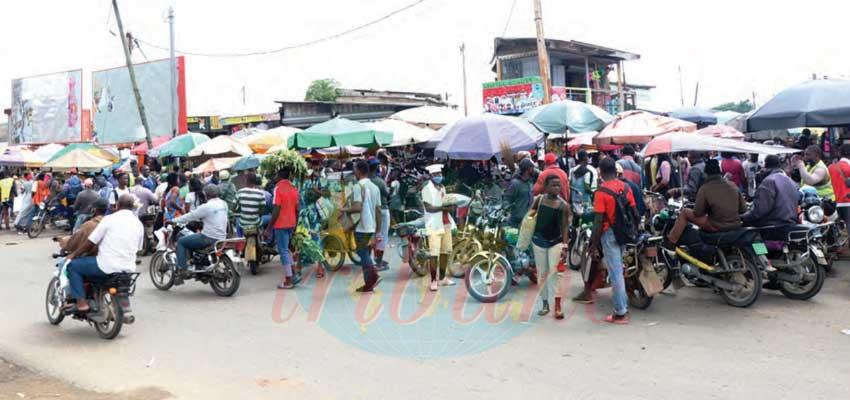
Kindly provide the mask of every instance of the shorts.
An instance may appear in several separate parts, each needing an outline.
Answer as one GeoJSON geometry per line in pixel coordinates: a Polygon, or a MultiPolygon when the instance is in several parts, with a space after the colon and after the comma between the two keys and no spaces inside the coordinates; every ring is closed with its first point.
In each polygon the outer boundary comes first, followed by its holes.
{"type": "Polygon", "coordinates": [[[446,229],[444,233],[430,234],[428,236],[428,240],[430,249],[429,254],[432,257],[438,257],[442,254],[449,254],[453,251],[452,242],[452,233],[451,229],[446,229]]]}

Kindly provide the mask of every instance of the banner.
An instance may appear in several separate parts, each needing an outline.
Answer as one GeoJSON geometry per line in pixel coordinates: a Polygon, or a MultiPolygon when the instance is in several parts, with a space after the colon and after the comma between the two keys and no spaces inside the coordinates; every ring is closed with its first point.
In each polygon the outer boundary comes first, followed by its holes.
{"type": "MultiPolygon", "coordinates": [[[[521,114],[542,104],[544,96],[542,81],[538,76],[513,79],[483,83],[483,94],[484,108],[486,112],[507,115],[521,114]]],[[[567,98],[567,92],[565,87],[551,87],[550,95],[553,102],[567,98]]]]}
{"type": "Polygon", "coordinates": [[[9,143],[14,144],[29,144],[75,142],[80,140],[81,130],[82,69],[12,80],[12,98],[9,119],[9,143]]]}
{"type": "MultiPolygon", "coordinates": [[[[126,67],[93,72],[93,97],[92,112],[93,128],[92,137],[100,144],[132,143],[145,140],[145,132],[139,114],[128,71],[126,67]]],[[[166,59],[133,65],[151,136],[155,137],[172,135],[170,102],[171,97],[170,80],[170,61],[166,59]]],[[[185,133],[187,129],[186,114],[185,75],[184,57],[176,57],[177,75],[176,99],[175,110],[178,122],[178,133],[185,133]]]]}

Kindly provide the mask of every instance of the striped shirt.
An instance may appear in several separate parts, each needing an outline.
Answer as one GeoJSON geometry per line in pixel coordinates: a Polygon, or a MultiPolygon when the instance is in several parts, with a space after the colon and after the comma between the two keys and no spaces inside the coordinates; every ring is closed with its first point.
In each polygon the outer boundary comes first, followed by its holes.
{"type": "Polygon", "coordinates": [[[237,194],[240,210],[239,215],[239,224],[243,227],[248,227],[257,226],[260,224],[261,214],[266,202],[264,191],[257,188],[246,187],[238,191],[237,194]]]}

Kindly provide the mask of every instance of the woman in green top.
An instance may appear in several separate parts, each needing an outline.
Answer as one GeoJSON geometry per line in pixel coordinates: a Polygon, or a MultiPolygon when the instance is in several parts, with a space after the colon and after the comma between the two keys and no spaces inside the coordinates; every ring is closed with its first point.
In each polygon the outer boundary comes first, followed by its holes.
{"type": "Polygon", "coordinates": [[[560,262],[568,251],[568,230],[572,217],[570,209],[566,201],[560,198],[561,188],[561,180],[555,175],[550,175],[545,182],[545,194],[537,197],[534,203],[534,208],[536,212],[536,222],[532,240],[533,251],[538,274],[538,281],[541,287],[540,294],[542,301],[542,307],[537,315],[544,316],[549,313],[549,287],[548,280],[551,269],[556,269],[555,303],[555,319],[562,319],[564,315],[561,308],[563,268],[560,262]]]}

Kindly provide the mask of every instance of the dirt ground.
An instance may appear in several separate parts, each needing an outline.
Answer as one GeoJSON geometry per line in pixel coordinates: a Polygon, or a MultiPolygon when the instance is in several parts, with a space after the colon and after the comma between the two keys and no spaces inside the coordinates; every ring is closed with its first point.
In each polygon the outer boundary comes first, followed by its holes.
{"type": "Polygon", "coordinates": [[[10,363],[0,358],[0,400],[41,399],[86,400],[111,400],[115,399],[136,400],[159,400],[171,398],[170,393],[156,388],[147,388],[121,393],[102,393],[85,390],[53,377],[47,376],[10,363]]]}

